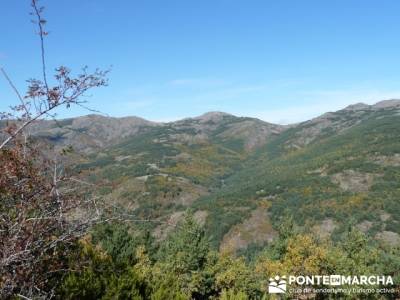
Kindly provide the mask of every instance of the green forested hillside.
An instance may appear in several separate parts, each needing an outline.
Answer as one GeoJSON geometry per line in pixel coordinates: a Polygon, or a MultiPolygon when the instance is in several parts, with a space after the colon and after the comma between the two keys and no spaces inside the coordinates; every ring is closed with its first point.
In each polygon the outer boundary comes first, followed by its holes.
{"type": "MultiPolygon", "coordinates": [[[[136,217],[155,220],[148,225],[156,239],[162,239],[183,216],[183,212],[189,209],[193,211],[200,222],[204,224],[214,247],[231,248],[242,251],[249,247],[259,247],[274,239],[282,218],[293,217],[296,225],[322,237],[336,239],[348,227],[355,227],[375,238],[390,244],[400,243],[400,124],[399,101],[384,101],[372,106],[357,104],[340,111],[326,114],[309,121],[287,127],[266,123],[256,119],[237,117],[222,113],[210,113],[197,118],[162,124],[140,122],[140,129],[130,135],[124,131],[122,137],[112,136],[113,143],[105,146],[82,157],[75,169],[99,186],[98,191],[106,200],[114,202],[136,217]]],[[[92,129],[78,129],[73,131],[97,132],[92,129]]]]}
{"type": "Polygon", "coordinates": [[[323,128],[311,142],[298,148],[294,146],[303,132],[320,124],[307,122],[287,130],[270,141],[247,160],[244,167],[226,180],[226,186],[213,194],[198,200],[195,205],[200,209],[208,209],[212,212],[207,224],[209,231],[219,241],[232,224],[247,217],[248,213],[242,210],[238,213],[238,208],[243,207],[254,209],[261,205],[268,205],[273,226],[277,226],[283,216],[291,215],[298,225],[314,230],[328,222],[330,228],[323,228],[335,237],[348,226],[357,226],[373,236],[382,237],[392,237],[391,242],[397,242],[400,231],[400,163],[399,159],[400,143],[400,117],[398,109],[390,109],[355,111],[339,111],[328,118],[347,125],[323,128]]]}
{"type": "MultiPolygon", "coordinates": [[[[114,209],[113,213],[119,217],[97,225],[74,247],[72,255],[65,258],[66,271],[58,279],[61,284],[51,288],[62,299],[218,299],[222,300],[277,299],[268,293],[268,281],[276,275],[385,275],[393,277],[395,285],[380,284],[372,287],[387,290],[374,293],[355,292],[350,294],[340,291],[333,294],[289,291],[279,299],[395,299],[399,297],[400,262],[400,101],[385,101],[372,106],[358,104],[337,112],[329,113],[309,121],[289,126],[274,125],[256,119],[235,117],[224,113],[210,113],[197,118],[162,124],[141,122],[132,132],[122,132],[116,127],[98,144],[95,132],[102,132],[101,126],[93,129],[90,122],[66,123],[63,141],[47,138],[54,130],[40,130],[39,138],[45,138],[57,147],[69,145],[68,136],[84,150],[74,150],[72,171],[90,186],[89,192],[114,209]],[[82,139],[72,132],[92,132],[82,139]]],[[[371,288],[361,284],[356,288],[371,288]]],[[[342,284],[341,288],[353,288],[342,284]]]]}
{"type": "MultiPolygon", "coordinates": [[[[138,133],[98,152],[89,154],[81,163],[75,166],[75,170],[86,176],[94,183],[99,184],[99,192],[108,199],[130,209],[132,214],[145,219],[159,218],[162,222],[169,218],[174,218],[177,212],[182,212],[191,207],[194,201],[202,196],[211,194],[225,185],[225,178],[239,170],[247,159],[268,140],[279,134],[285,127],[271,124],[249,118],[240,118],[220,113],[212,113],[195,119],[190,119],[162,125],[142,128],[142,133],[138,133]]],[[[203,215],[203,220],[209,213],[205,211],[203,215]]]]}

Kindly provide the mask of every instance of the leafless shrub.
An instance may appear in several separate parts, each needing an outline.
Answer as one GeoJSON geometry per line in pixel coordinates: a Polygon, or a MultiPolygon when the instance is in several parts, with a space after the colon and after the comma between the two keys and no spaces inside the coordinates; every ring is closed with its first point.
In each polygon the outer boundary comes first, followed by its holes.
{"type": "Polygon", "coordinates": [[[48,159],[49,155],[43,155],[34,144],[30,143],[26,132],[30,125],[41,118],[54,117],[57,108],[75,105],[85,106],[85,102],[81,97],[92,88],[104,86],[108,83],[106,79],[108,71],[96,70],[90,74],[85,66],[80,74],[73,76],[70,70],[63,66],[57,68],[50,83],[46,69],[44,39],[48,34],[45,29],[46,21],[42,16],[43,8],[38,6],[38,0],[31,0],[32,12],[40,40],[42,71],[42,79],[29,79],[27,93],[22,97],[5,70],[1,68],[2,73],[19,100],[19,104],[11,108],[10,112],[0,114],[0,120],[3,119],[4,139],[0,144],[0,298],[18,296],[25,299],[34,298],[52,298],[59,275],[66,267],[65,259],[75,242],[95,223],[104,221],[102,218],[103,212],[93,195],[83,188],[84,184],[78,179],[69,177],[61,164],[48,159]],[[77,218],[79,212],[85,213],[77,218]]]}

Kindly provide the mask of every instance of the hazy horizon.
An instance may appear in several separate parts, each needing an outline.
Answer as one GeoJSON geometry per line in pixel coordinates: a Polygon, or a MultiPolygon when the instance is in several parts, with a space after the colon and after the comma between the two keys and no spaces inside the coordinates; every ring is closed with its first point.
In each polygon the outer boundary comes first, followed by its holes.
{"type": "Polygon", "coordinates": [[[221,113],[235,116],[236,117],[246,117],[258,119],[265,122],[278,125],[294,125],[317,118],[321,116],[326,113],[334,112],[339,111],[348,107],[349,106],[359,104],[374,105],[382,102],[395,100],[396,101],[400,101],[400,99],[383,99],[376,102],[371,103],[367,103],[363,102],[352,103],[344,107],[342,107],[336,110],[325,111],[308,119],[303,120],[298,122],[288,123],[276,123],[256,117],[247,115],[238,114],[234,114],[224,111],[206,111],[197,115],[184,116],[180,118],[168,120],[154,120],[143,117],[139,115],[130,115],[116,116],[108,114],[98,111],[94,111],[86,110],[85,113],[77,115],[70,117],[56,116],[57,121],[58,120],[83,117],[87,116],[94,115],[112,118],[125,118],[134,117],[144,119],[144,120],[156,123],[171,123],[189,119],[197,118],[210,113],[221,113]]]}

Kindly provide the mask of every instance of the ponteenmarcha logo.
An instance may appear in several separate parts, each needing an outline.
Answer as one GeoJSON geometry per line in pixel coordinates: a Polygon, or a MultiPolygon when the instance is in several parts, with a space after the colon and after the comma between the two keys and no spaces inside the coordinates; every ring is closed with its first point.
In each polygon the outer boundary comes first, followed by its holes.
{"type": "Polygon", "coordinates": [[[277,276],[273,277],[275,278],[270,278],[269,281],[268,292],[272,294],[283,293],[285,293],[287,289],[286,280],[286,276],[281,276],[283,277],[277,276]]]}
{"type": "Polygon", "coordinates": [[[277,276],[269,278],[268,292],[272,294],[286,293],[287,289],[287,285],[304,286],[311,286],[315,285],[322,286],[361,285],[369,285],[373,286],[384,285],[388,286],[390,285],[394,285],[393,278],[390,276],[378,275],[364,276],[366,275],[356,276],[332,275],[322,275],[300,276],[291,276],[277,276]]]}

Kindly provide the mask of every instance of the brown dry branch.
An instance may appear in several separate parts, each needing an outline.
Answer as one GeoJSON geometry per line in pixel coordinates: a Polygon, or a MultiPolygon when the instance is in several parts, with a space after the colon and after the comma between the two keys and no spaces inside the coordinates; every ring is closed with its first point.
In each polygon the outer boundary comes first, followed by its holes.
{"type": "Polygon", "coordinates": [[[47,287],[54,278],[54,274],[58,269],[65,268],[64,257],[68,255],[72,245],[86,232],[87,228],[96,222],[101,220],[101,214],[92,210],[91,198],[86,199],[82,193],[77,193],[76,189],[72,189],[67,193],[68,184],[65,177],[54,174],[52,179],[50,162],[40,158],[36,150],[21,144],[17,144],[11,149],[2,150],[0,154],[0,266],[1,273],[0,284],[0,295],[9,296],[18,293],[27,297],[48,295],[47,287]],[[74,219],[74,213],[83,209],[85,213],[86,219],[74,219]],[[28,149],[28,160],[23,155],[22,148],[28,149]]]}
{"type": "Polygon", "coordinates": [[[48,159],[49,153],[43,154],[34,143],[30,142],[28,128],[37,120],[48,117],[54,117],[57,109],[61,107],[69,108],[73,105],[83,105],[87,102],[81,99],[90,89],[107,85],[106,78],[108,71],[97,70],[89,74],[87,66],[83,68],[81,73],[74,77],[67,67],[61,66],[56,69],[51,82],[46,70],[44,39],[48,33],[45,29],[46,21],[42,16],[43,8],[38,6],[38,0],[31,0],[31,3],[40,41],[42,72],[42,79],[28,79],[28,87],[25,97],[20,93],[11,79],[2,67],[1,72],[19,100],[19,104],[11,108],[11,112],[0,114],[1,125],[6,137],[0,144],[0,298],[20,297],[25,299],[38,298],[50,298],[54,296],[54,290],[60,279],[60,273],[68,270],[66,258],[74,248],[78,239],[82,237],[93,224],[106,221],[103,206],[85,187],[84,181],[69,176],[59,158],[52,160],[48,159]]]}
{"type": "Polygon", "coordinates": [[[73,76],[70,69],[64,66],[57,67],[53,76],[53,85],[49,82],[46,67],[46,62],[44,40],[48,33],[44,28],[47,22],[42,16],[43,8],[38,6],[38,0],[32,0],[31,5],[33,10],[31,14],[36,19],[32,22],[38,26],[38,33],[40,40],[42,75],[42,79],[29,79],[27,92],[23,98],[20,93],[4,69],[0,68],[2,73],[19,100],[20,104],[13,106],[11,113],[0,113],[0,119],[15,120],[16,122],[10,123],[6,130],[9,136],[0,144],[0,149],[4,148],[15,139],[31,124],[37,120],[46,117],[54,117],[57,109],[61,107],[69,108],[73,105],[76,105],[85,107],[86,100],[81,99],[91,89],[107,85],[107,75],[109,70],[102,71],[98,69],[90,73],[87,66],[83,67],[81,73],[73,76]]]}

